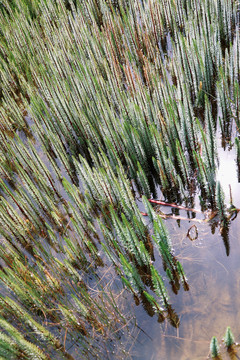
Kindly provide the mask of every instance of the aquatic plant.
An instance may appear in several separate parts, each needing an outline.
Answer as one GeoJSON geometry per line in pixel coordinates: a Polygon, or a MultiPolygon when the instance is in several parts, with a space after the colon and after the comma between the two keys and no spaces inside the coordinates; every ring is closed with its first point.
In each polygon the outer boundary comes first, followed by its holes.
{"type": "Polygon", "coordinates": [[[35,345],[26,340],[22,334],[15,328],[4,319],[0,317],[0,325],[9,335],[1,333],[0,337],[1,347],[0,352],[2,357],[12,359],[14,358],[31,359],[47,360],[47,356],[35,345]]]}
{"type": "Polygon", "coordinates": [[[216,197],[218,212],[222,226],[226,226],[227,224],[227,218],[225,206],[224,201],[224,195],[223,191],[219,182],[217,183],[216,196],[216,197]]]}
{"type": "Polygon", "coordinates": [[[163,281],[161,277],[153,266],[151,266],[151,270],[153,285],[155,291],[158,296],[159,296],[165,307],[168,307],[169,302],[168,297],[163,281]]]}
{"type": "MultiPolygon", "coordinates": [[[[236,348],[234,348],[235,341],[234,338],[233,334],[230,327],[228,326],[225,333],[223,340],[224,344],[226,347],[230,357],[236,357],[236,348]]],[[[217,359],[221,359],[221,353],[223,353],[223,349],[220,347],[219,346],[216,337],[214,337],[211,339],[210,348],[210,353],[212,358],[217,359]]]]}
{"type": "Polygon", "coordinates": [[[226,332],[224,338],[224,343],[225,345],[228,349],[232,347],[232,346],[235,342],[234,337],[230,328],[231,327],[227,327],[226,332]]]}
{"type": "Polygon", "coordinates": [[[106,358],[123,327],[128,326],[123,313],[115,300],[131,291],[137,304],[141,301],[150,314],[155,313],[163,320],[165,311],[173,325],[175,315],[170,306],[170,297],[164,284],[160,260],[174,291],[178,290],[181,282],[186,291],[189,287],[183,267],[175,256],[167,227],[159,213],[158,204],[148,202],[161,194],[165,202],[187,211],[195,194],[200,195],[203,209],[217,210],[222,229],[229,225],[221,186],[216,180],[217,161],[216,130],[219,124],[226,143],[231,141],[232,129],[236,123],[236,144],[238,165],[240,156],[238,135],[239,131],[239,13],[238,4],[229,0],[181,1],[134,1],[76,0],[72,1],[28,0],[2,0],[0,4],[0,229],[1,284],[7,296],[0,299],[0,328],[4,331],[0,338],[0,356],[44,359],[59,356],[66,359],[74,356],[65,350],[75,343],[77,358],[106,358]],[[104,280],[104,266],[112,270],[111,281],[104,280]],[[143,219],[142,203],[146,210],[148,218],[143,219]]]}
{"type": "Polygon", "coordinates": [[[219,353],[219,347],[218,342],[216,337],[214,337],[216,336],[212,337],[211,341],[210,346],[211,357],[214,358],[218,357],[219,353]]]}

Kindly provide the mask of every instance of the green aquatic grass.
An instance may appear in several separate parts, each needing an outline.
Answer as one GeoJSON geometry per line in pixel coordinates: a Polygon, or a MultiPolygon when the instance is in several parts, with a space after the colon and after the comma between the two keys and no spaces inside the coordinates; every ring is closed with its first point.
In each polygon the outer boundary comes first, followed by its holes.
{"type": "Polygon", "coordinates": [[[235,340],[232,332],[230,327],[227,327],[226,332],[224,338],[224,342],[226,346],[228,349],[232,347],[232,346],[235,342],[235,340]]]}
{"type": "Polygon", "coordinates": [[[213,337],[211,341],[210,346],[211,357],[215,359],[216,358],[218,358],[220,352],[219,351],[219,347],[218,342],[216,337],[213,337]]]}
{"type": "MultiPolygon", "coordinates": [[[[239,133],[239,58],[238,3],[228,0],[209,1],[176,0],[154,1],[93,1],[3,0],[0,5],[0,229],[1,281],[4,295],[0,301],[1,328],[3,332],[0,342],[0,356],[4,358],[98,358],[111,357],[114,346],[119,347],[118,357],[127,357],[131,347],[121,329],[126,328],[130,333],[134,327],[131,322],[133,316],[121,305],[120,296],[132,293],[136,304],[142,303],[149,314],[157,313],[159,321],[168,318],[173,326],[179,326],[179,321],[171,306],[171,296],[163,279],[165,274],[176,294],[181,282],[184,290],[190,290],[183,267],[175,256],[165,223],[148,201],[159,192],[166,201],[188,204],[196,195],[200,196],[202,208],[217,211],[221,228],[229,226],[222,189],[216,178],[218,159],[216,140],[216,130],[219,123],[222,137],[227,145],[234,125],[239,133]],[[109,281],[103,277],[105,267],[115,274],[109,281]],[[142,203],[147,211],[148,221],[143,218],[142,203]],[[118,340],[123,337],[123,346],[118,340]]],[[[237,159],[239,160],[239,140],[236,136],[237,159]]]]}

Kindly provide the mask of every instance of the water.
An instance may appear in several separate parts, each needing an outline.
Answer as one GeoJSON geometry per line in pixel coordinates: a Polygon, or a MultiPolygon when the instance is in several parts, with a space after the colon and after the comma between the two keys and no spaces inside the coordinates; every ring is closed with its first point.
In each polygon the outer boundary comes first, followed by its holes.
{"type": "MultiPolygon", "coordinates": [[[[132,335],[128,341],[126,336],[120,336],[120,340],[126,345],[127,341],[132,342],[132,346],[127,346],[134,360],[185,359],[205,359],[209,353],[209,345],[212,336],[216,336],[220,342],[228,326],[230,326],[237,342],[240,342],[239,322],[240,296],[240,268],[239,263],[240,253],[239,216],[229,225],[229,232],[223,237],[220,231],[219,220],[214,218],[210,221],[199,223],[189,220],[177,220],[167,219],[165,223],[169,231],[176,257],[182,263],[190,288],[187,292],[181,287],[178,294],[174,294],[168,285],[168,289],[171,304],[179,319],[179,325],[174,327],[167,318],[162,324],[157,321],[157,316],[150,317],[144,310],[141,305],[135,306],[131,294],[126,294],[121,300],[121,311],[125,312],[134,307],[133,312],[129,317],[136,316],[136,325],[131,325],[132,335]],[[191,231],[192,241],[187,235],[192,225],[196,225],[191,231]]],[[[240,186],[238,179],[235,148],[231,148],[231,143],[225,144],[223,150],[219,128],[217,132],[218,145],[219,167],[217,173],[217,178],[224,190],[226,203],[230,203],[230,196],[229,185],[231,185],[234,205],[240,209],[240,199],[239,194],[240,186]]],[[[115,280],[117,276],[112,268],[108,268],[108,260],[104,257],[105,268],[98,268],[97,272],[103,283],[115,283],[112,288],[116,290],[116,297],[119,296],[117,290],[121,293],[122,288],[120,279],[115,280]]],[[[54,181],[59,185],[58,189],[62,197],[69,202],[69,198],[53,171],[48,159],[41,146],[40,142],[35,142],[35,147],[53,177],[54,181]]],[[[163,276],[165,284],[169,283],[162,268],[162,262],[158,259],[155,264],[163,276]]],[[[67,344],[72,355],[77,359],[78,353],[70,339],[67,344]]],[[[71,182],[63,166],[58,162],[61,174],[71,182]]],[[[56,258],[62,259],[63,255],[51,249],[52,253],[56,258]]],[[[189,217],[186,211],[180,210],[179,215],[185,218],[189,217]]],[[[198,195],[196,195],[195,204],[196,209],[200,210],[198,195]]],[[[207,214],[196,214],[198,219],[207,219],[207,214]]],[[[117,359],[115,351],[109,354],[109,359],[117,359]]],[[[171,213],[171,207],[160,208],[166,213],[171,213]]],[[[88,280],[88,285],[94,288],[95,280],[88,280]]],[[[141,211],[146,211],[139,200],[139,207],[141,211]]],[[[34,124],[28,123],[32,129],[34,124]]],[[[235,134],[235,129],[233,129],[233,139],[235,134]]],[[[126,359],[131,357],[127,356],[122,358],[126,359]]],[[[159,191],[158,196],[162,197],[159,191]]],[[[72,233],[69,229],[68,234],[72,233]]]]}
{"type": "MultiPolygon", "coordinates": [[[[176,296],[169,287],[170,301],[179,318],[180,323],[178,328],[174,328],[167,319],[164,323],[159,324],[156,318],[149,318],[139,307],[137,315],[142,331],[139,336],[135,349],[134,359],[162,360],[167,359],[192,360],[205,359],[209,353],[209,347],[212,336],[216,336],[220,344],[228,325],[231,327],[236,342],[240,342],[239,322],[240,316],[240,268],[239,264],[240,252],[240,216],[230,223],[228,236],[223,239],[217,219],[213,219],[206,223],[195,223],[191,221],[181,220],[179,222],[169,219],[165,221],[171,237],[176,257],[182,263],[191,290],[187,292],[181,288],[176,296]],[[192,230],[192,238],[197,238],[191,241],[187,235],[189,229],[194,223],[197,227],[192,230]]],[[[240,185],[238,181],[235,150],[229,147],[224,151],[219,145],[218,153],[220,162],[217,177],[224,190],[226,203],[229,204],[230,198],[229,185],[231,185],[234,206],[240,208],[240,185]]],[[[180,211],[180,216],[187,217],[186,212],[180,211]]],[[[163,208],[167,214],[170,208],[163,208]]]]}
{"type": "MultiPolygon", "coordinates": [[[[230,326],[237,342],[240,342],[239,321],[238,309],[240,309],[240,268],[239,264],[240,252],[240,226],[238,217],[231,222],[227,236],[223,239],[217,217],[208,222],[200,223],[189,220],[179,220],[167,219],[165,223],[169,231],[176,257],[182,263],[190,287],[190,291],[184,291],[182,286],[176,296],[168,285],[171,304],[179,319],[179,327],[173,327],[167,318],[163,323],[158,323],[157,316],[150,317],[144,310],[142,305],[134,306],[134,302],[131,294],[125,294],[121,302],[121,312],[129,312],[129,306],[132,312],[130,318],[136,317],[136,325],[130,325],[132,334],[129,340],[133,345],[126,345],[134,360],[196,359],[205,359],[209,352],[209,345],[212,336],[216,336],[220,342],[228,326],[230,326]],[[192,241],[187,235],[192,226],[191,235],[192,241]]],[[[217,174],[217,179],[221,184],[225,194],[225,201],[228,205],[230,201],[229,184],[231,187],[234,205],[240,208],[240,200],[239,195],[240,186],[238,179],[235,149],[229,144],[223,150],[220,131],[217,131],[219,163],[217,174]]],[[[114,276],[114,271],[106,266],[98,269],[98,274],[102,280],[116,283],[113,287],[117,289],[117,282],[121,292],[121,281],[114,276]]],[[[57,184],[58,182],[43,152],[39,143],[34,144],[57,184]]],[[[168,284],[161,260],[157,258],[156,265],[163,277],[164,283],[168,284]]],[[[69,340],[67,344],[72,355],[77,358],[75,346],[69,340]]],[[[110,351],[109,358],[116,359],[130,359],[130,356],[120,357],[110,351]]],[[[179,210],[179,216],[186,218],[190,215],[185,210],[179,210]]],[[[58,186],[62,197],[69,201],[62,186],[58,186]]],[[[207,214],[196,213],[197,219],[208,219],[207,214]]],[[[120,337],[120,341],[127,344],[128,332],[120,337]]],[[[200,211],[200,203],[197,194],[195,200],[195,208],[200,211]]],[[[171,213],[172,207],[164,207],[160,209],[167,214],[171,213]]],[[[140,211],[145,211],[141,201],[138,201],[140,211]]],[[[55,257],[63,256],[54,252],[55,257]]],[[[108,264],[107,260],[104,256],[103,261],[108,264]]],[[[158,191],[159,199],[162,195],[158,191]]],[[[147,224],[149,219],[145,218],[147,224]]]]}
{"type": "Polygon", "coordinates": [[[225,246],[217,229],[215,234],[211,234],[210,226],[203,224],[198,225],[198,239],[192,242],[186,236],[187,230],[190,224],[181,224],[181,229],[177,229],[172,220],[169,225],[172,229],[171,233],[176,255],[181,262],[187,275],[190,288],[188,293],[181,289],[177,295],[171,292],[171,302],[180,319],[179,328],[174,328],[167,320],[162,324],[148,320],[145,316],[141,319],[143,330],[151,336],[152,340],[144,339],[144,335],[139,336],[142,345],[138,345],[138,350],[141,356],[136,355],[136,359],[182,359],[204,359],[208,353],[210,339],[214,335],[220,340],[223,336],[227,326],[230,326],[236,338],[236,342],[240,340],[238,311],[240,307],[239,254],[240,237],[238,235],[240,228],[239,220],[235,220],[230,229],[229,235],[230,243],[230,256],[226,256],[225,246]]]}

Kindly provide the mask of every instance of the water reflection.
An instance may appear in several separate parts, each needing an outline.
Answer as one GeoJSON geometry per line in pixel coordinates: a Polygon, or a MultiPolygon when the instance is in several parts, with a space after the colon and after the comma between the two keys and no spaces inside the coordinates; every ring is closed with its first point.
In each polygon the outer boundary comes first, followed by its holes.
{"type": "MultiPolygon", "coordinates": [[[[240,311],[240,270],[239,266],[240,248],[240,223],[238,211],[229,212],[227,224],[221,224],[220,220],[213,214],[207,223],[199,223],[193,226],[193,222],[179,219],[176,221],[168,219],[167,224],[177,259],[181,262],[187,276],[191,291],[185,293],[181,287],[177,292],[169,285],[172,305],[178,315],[179,322],[177,327],[172,326],[171,322],[158,323],[148,320],[147,316],[139,310],[138,317],[145,332],[151,334],[152,340],[146,339],[141,332],[139,337],[138,354],[134,359],[149,359],[153,360],[168,359],[192,360],[205,359],[209,353],[210,337],[215,336],[221,340],[227,326],[231,327],[236,342],[240,341],[239,323],[240,311]]],[[[230,203],[230,209],[233,208],[232,202],[238,208],[240,208],[239,192],[240,188],[239,166],[236,162],[236,150],[230,146],[221,147],[221,137],[219,136],[218,150],[220,162],[217,174],[217,178],[224,190],[226,203],[230,203]],[[231,191],[228,190],[231,183],[231,191]]],[[[222,358],[235,359],[240,358],[235,349],[231,352],[223,352],[222,358]]],[[[172,212],[178,216],[193,218],[200,215],[195,213],[189,214],[176,209],[172,212]]],[[[196,196],[191,206],[198,208],[198,200],[196,196]]]]}
{"type": "Polygon", "coordinates": [[[188,277],[188,282],[190,286],[190,291],[185,293],[181,287],[177,296],[170,290],[172,305],[179,317],[179,327],[175,327],[167,321],[161,324],[149,322],[145,314],[141,314],[141,323],[145,332],[151,334],[153,341],[146,340],[141,334],[139,338],[138,355],[134,359],[183,359],[204,359],[208,355],[210,338],[214,335],[221,339],[228,325],[232,328],[236,341],[240,340],[239,326],[240,292],[240,271],[239,267],[240,243],[239,231],[240,227],[239,216],[232,223],[220,232],[219,224],[201,224],[197,225],[198,237],[194,242],[187,237],[190,223],[182,221],[179,228],[177,223],[172,220],[168,220],[168,228],[170,229],[176,256],[181,262],[188,277]],[[214,225],[214,232],[211,231],[214,225]]]}
{"type": "MultiPolygon", "coordinates": [[[[208,223],[197,223],[193,225],[192,221],[180,220],[175,221],[170,219],[166,220],[175,251],[175,255],[182,264],[188,279],[190,291],[185,293],[182,287],[175,292],[169,283],[169,291],[172,305],[178,315],[179,322],[177,327],[172,326],[171,322],[158,323],[148,319],[145,313],[138,309],[138,318],[144,331],[151,335],[151,340],[140,333],[137,349],[137,356],[133,359],[149,359],[153,360],[166,359],[178,359],[183,360],[202,359],[206,358],[209,352],[209,345],[212,335],[221,340],[227,326],[230,326],[235,336],[236,343],[240,341],[239,323],[240,311],[240,270],[239,266],[240,248],[240,219],[237,211],[230,213],[226,226],[221,226],[219,219],[213,216],[208,223]]],[[[221,184],[224,190],[226,203],[234,204],[236,208],[240,207],[238,166],[236,162],[236,154],[234,149],[223,150],[219,145],[219,153],[220,163],[216,178],[221,184]],[[231,183],[231,192],[228,190],[231,183]]],[[[180,211],[176,208],[172,213],[177,216],[203,218],[199,214],[180,211]]],[[[223,354],[223,358],[237,359],[237,353],[223,354]]],[[[199,207],[198,201],[195,197],[195,208],[199,207]]]]}
{"type": "Polygon", "coordinates": [[[228,257],[230,253],[230,249],[229,232],[229,228],[230,228],[229,224],[228,224],[223,227],[222,226],[220,233],[221,231],[221,234],[225,248],[226,252],[226,254],[228,257]]]}

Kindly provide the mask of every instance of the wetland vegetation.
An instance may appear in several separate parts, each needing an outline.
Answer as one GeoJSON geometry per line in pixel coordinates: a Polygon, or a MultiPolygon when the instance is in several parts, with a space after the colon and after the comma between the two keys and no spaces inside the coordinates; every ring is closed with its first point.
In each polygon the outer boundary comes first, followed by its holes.
{"type": "MultiPolygon", "coordinates": [[[[180,336],[182,318],[192,311],[195,323],[208,324],[206,320],[184,300],[202,296],[210,283],[212,292],[206,293],[213,307],[202,301],[201,307],[209,306],[209,313],[213,313],[218,300],[233,296],[235,303],[234,314],[237,321],[239,290],[239,264],[216,260],[229,278],[229,291],[225,287],[225,279],[220,272],[213,278],[214,270],[209,271],[203,285],[197,283],[203,278],[198,255],[205,246],[204,261],[215,251],[214,244],[223,244],[226,260],[233,254],[239,255],[239,239],[232,241],[238,229],[240,165],[240,67],[239,1],[233,0],[0,0],[0,283],[0,359],[175,359],[178,350],[169,350],[162,339],[160,349],[154,349],[152,338],[163,339],[169,326],[175,332],[167,335],[175,339],[189,340],[180,336]],[[151,344],[142,356],[141,337],[151,344]],[[220,177],[222,168],[227,182],[220,177]]],[[[220,358],[217,340],[207,327],[207,342],[199,336],[194,342],[204,343],[204,355],[191,348],[182,353],[181,360],[206,358],[210,346],[209,357],[220,358]]],[[[217,323],[222,335],[226,330],[223,355],[237,360],[237,346],[230,328],[224,323],[222,314],[222,322],[217,323]]],[[[240,327],[233,330],[237,341],[240,337],[240,327]]]]}

